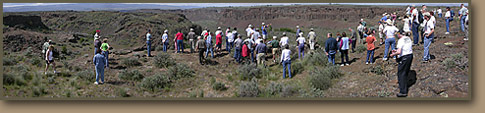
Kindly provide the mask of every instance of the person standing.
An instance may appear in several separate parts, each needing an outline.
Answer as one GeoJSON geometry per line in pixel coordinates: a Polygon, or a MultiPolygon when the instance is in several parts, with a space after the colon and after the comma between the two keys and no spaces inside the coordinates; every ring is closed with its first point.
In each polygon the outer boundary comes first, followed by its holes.
{"type": "Polygon", "coordinates": [[[315,31],[314,33],[314,29],[312,28],[310,28],[310,32],[308,33],[307,37],[309,37],[309,42],[311,51],[312,50],[314,50],[316,40],[314,39],[317,37],[315,31]]]}
{"type": "Polygon", "coordinates": [[[385,44],[384,43],[385,36],[383,32],[383,31],[385,27],[384,26],[385,24],[380,21],[378,22],[379,24],[379,28],[378,29],[380,41],[379,45],[385,44]]]}
{"type": "Polygon", "coordinates": [[[202,65],[204,65],[203,61],[204,57],[204,55],[203,55],[206,48],[206,42],[200,37],[202,36],[198,36],[197,38],[198,40],[195,46],[196,51],[200,52],[199,53],[199,63],[202,65]]]}
{"type": "Polygon", "coordinates": [[[461,10],[460,8],[459,13],[461,28],[462,32],[465,32],[465,19],[467,16],[466,11],[468,11],[468,9],[463,5],[465,4],[461,4],[461,10]]]}
{"type": "Polygon", "coordinates": [[[397,63],[398,61],[398,70],[397,74],[398,76],[399,90],[400,90],[398,94],[395,96],[400,97],[407,97],[408,91],[408,86],[407,81],[408,81],[407,77],[409,73],[413,58],[412,46],[412,42],[410,38],[409,37],[409,33],[405,33],[405,35],[399,35],[397,36],[401,39],[398,40],[397,50],[393,50],[391,56],[398,56],[397,63]]]}
{"type": "Polygon", "coordinates": [[[146,40],[147,46],[146,44],[147,48],[147,57],[150,57],[152,55],[150,54],[151,48],[151,40],[150,40],[152,36],[150,33],[151,33],[151,31],[149,28],[148,30],[145,36],[146,36],[146,40]]]}
{"type": "Polygon", "coordinates": [[[256,47],[255,50],[256,48],[257,56],[257,64],[259,65],[263,65],[264,67],[265,56],[267,49],[266,45],[264,44],[266,43],[260,42],[263,40],[259,40],[259,42],[256,47]]]}
{"type": "MultiPolygon", "coordinates": [[[[363,27],[362,23],[359,22],[359,24],[357,28],[357,29],[359,36],[359,43],[363,43],[365,41],[362,41],[364,37],[364,25],[363,27]]],[[[355,40],[356,42],[358,41],[356,40],[355,40]]]]}
{"type": "Polygon", "coordinates": [[[100,36],[96,36],[98,37],[95,37],[94,46],[95,50],[94,48],[95,52],[100,48],[101,44],[102,44],[100,40],[99,41],[100,36]]]}
{"type": "Polygon", "coordinates": [[[261,30],[262,34],[262,39],[263,39],[262,43],[264,43],[267,37],[268,33],[267,30],[269,29],[267,27],[269,26],[265,25],[264,21],[262,24],[261,30]]]}
{"type": "Polygon", "coordinates": [[[241,59],[242,48],[243,42],[240,35],[233,35],[237,37],[238,38],[234,41],[235,43],[235,50],[234,57],[236,60],[236,62],[240,63],[241,59]]]}
{"type": "Polygon", "coordinates": [[[444,34],[450,34],[450,22],[451,22],[453,17],[451,15],[450,7],[446,7],[446,11],[447,10],[444,17],[445,17],[446,23],[446,33],[444,34]]]}
{"type": "Polygon", "coordinates": [[[193,28],[190,28],[190,32],[187,34],[187,38],[188,38],[191,45],[190,52],[190,53],[194,53],[194,50],[196,45],[196,41],[198,41],[198,40],[193,28]]]}
{"type": "Polygon", "coordinates": [[[50,40],[49,40],[43,44],[42,54],[45,55],[42,57],[45,57],[46,53],[46,52],[48,49],[52,41],[50,40]]]}
{"type": "Polygon", "coordinates": [[[102,53],[105,57],[106,63],[106,67],[109,68],[108,57],[109,59],[109,51],[108,51],[110,47],[109,43],[108,45],[108,40],[106,37],[103,41],[103,42],[100,48],[102,51],[102,53]]]}
{"type": "Polygon", "coordinates": [[[245,29],[247,30],[245,30],[247,34],[246,36],[249,38],[251,37],[252,32],[253,32],[255,31],[251,28],[253,28],[251,24],[250,25],[249,23],[248,28],[245,29]]]}
{"type": "Polygon", "coordinates": [[[289,78],[292,78],[291,73],[291,50],[290,50],[288,45],[285,45],[283,51],[282,49],[282,53],[281,57],[280,62],[283,66],[283,78],[287,77],[286,76],[286,68],[288,71],[289,78]]]}
{"type": "Polygon", "coordinates": [[[403,23],[404,24],[402,29],[403,29],[404,32],[411,32],[411,30],[410,26],[412,26],[410,20],[408,16],[407,15],[403,18],[405,19],[402,19],[403,23]]]}
{"type": "Polygon", "coordinates": [[[226,30],[226,35],[225,33],[226,37],[225,35],[226,47],[225,45],[226,49],[226,51],[227,51],[229,55],[230,52],[232,47],[231,46],[231,42],[235,41],[234,40],[234,37],[232,36],[232,32],[229,26],[226,30]]]}
{"type": "Polygon", "coordinates": [[[273,40],[270,42],[272,50],[273,58],[273,62],[276,63],[276,59],[278,51],[279,51],[279,46],[280,48],[279,43],[278,39],[277,41],[277,36],[273,36],[273,40]]]}
{"type": "Polygon", "coordinates": [[[429,62],[429,61],[431,57],[430,58],[429,48],[434,37],[434,23],[433,21],[429,21],[431,16],[429,13],[424,13],[423,15],[426,20],[428,20],[424,29],[425,29],[424,36],[423,35],[424,39],[424,45],[423,43],[424,49],[423,58],[423,62],[429,62]]]}
{"type": "Polygon", "coordinates": [[[360,22],[364,27],[366,27],[366,23],[362,17],[360,20],[360,22]]]}
{"type": "Polygon", "coordinates": [[[469,31],[468,33],[469,25],[468,27],[469,23],[468,25],[469,19],[468,20],[469,17],[468,10],[465,12],[467,16],[465,18],[465,35],[464,40],[467,41],[468,39],[469,31]]]}
{"type": "Polygon", "coordinates": [[[305,40],[304,36],[303,38],[303,33],[300,33],[299,36],[296,41],[298,42],[297,46],[298,44],[298,54],[300,61],[303,57],[304,59],[304,49],[305,45],[304,47],[306,41],[305,40]]]}
{"type": "Polygon", "coordinates": [[[372,64],[374,63],[374,59],[375,43],[376,39],[374,35],[375,34],[375,30],[373,30],[369,33],[371,34],[366,38],[367,46],[367,51],[366,64],[372,64]]]}
{"type": "Polygon", "coordinates": [[[348,65],[349,65],[348,51],[349,49],[350,43],[352,43],[352,39],[351,39],[348,37],[347,36],[345,32],[344,33],[343,31],[342,36],[340,43],[340,47],[339,47],[341,51],[341,57],[342,63],[341,61],[341,66],[348,65]],[[344,58],[345,56],[345,60],[344,62],[344,58]]]}
{"type": "Polygon", "coordinates": [[[335,64],[335,55],[337,52],[338,47],[337,46],[337,40],[334,38],[333,38],[331,33],[328,33],[327,36],[328,38],[325,43],[325,54],[326,54],[328,58],[328,62],[333,64],[334,66],[335,64]]]}
{"type": "Polygon", "coordinates": [[[357,38],[357,34],[356,31],[349,27],[349,32],[352,33],[351,36],[351,40],[353,40],[353,42],[351,42],[352,47],[351,50],[352,48],[352,53],[355,52],[354,49],[356,46],[357,40],[356,42],[357,38]]]}
{"type": "Polygon", "coordinates": [[[205,42],[206,40],[206,57],[205,55],[206,59],[208,57],[208,53],[211,52],[211,58],[214,58],[214,55],[212,41],[212,35],[209,30],[207,30],[206,37],[205,42]]]}
{"type": "MultiPolygon", "coordinates": [[[[57,73],[56,70],[56,64],[55,64],[53,55],[54,47],[53,45],[50,45],[47,50],[45,56],[46,66],[45,70],[45,74],[47,74],[47,70],[48,70],[50,64],[54,65],[52,67],[54,71],[54,74],[57,73]]],[[[98,48],[97,50],[99,50],[98,48]]]]}
{"type": "Polygon", "coordinates": [[[437,13],[439,18],[442,18],[442,9],[439,7],[438,6],[437,13]]]}
{"type": "Polygon", "coordinates": [[[255,43],[252,39],[248,38],[244,40],[244,44],[245,43],[247,47],[249,52],[248,51],[250,58],[251,56],[251,62],[256,62],[254,58],[254,47],[255,43]]]}
{"type": "Polygon", "coordinates": [[[300,33],[302,32],[299,26],[296,26],[296,38],[298,38],[300,33]]]}
{"type": "Polygon", "coordinates": [[[221,52],[222,44],[222,34],[223,36],[222,32],[216,32],[219,34],[216,34],[216,46],[215,49],[216,47],[215,51],[217,52],[215,52],[218,56],[221,52]]]}
{"type": "Polygon", "coordinates": [[[384,55],[383,60],[386,61],[388,60],[389,50],[390,47],[392,49],[390,50],[395,50],[395,43],[396,45],[395,34],[400,30],[394,26],[391,20],[388,20],[387,23],[387,27],[382,31],[386,34],[385,47],[384,55]]]}
{"type": "Polygon", "coordinates": [[[104,68],[105,68],[107,63],[105,59],[104,55],[101,54],[101,50],[98,49],[96,52],[96,54],[93,58],[93,63],[95,66],[96,76],[96,80],[94,84],[103,84],[104,82],[104,68]],[[100,78],[101,78],[101,82],[98,82],[100,78]]]}
{"type": "Polygon", "coordinates": [[[412,13],[411,11],[412,15],[411,19],[412,23],[411,29],[413,36],[413,43],[414,41],[413,45],[418,45],[419,41],[419,38],[420,36],[418,31],[420,30],[418,29],[420,25],[419,17],[419,13],[417,9],[416,9],[414,5],[412,7],[412,13]]]}
{"type": "Polygon", "coordinates": [[[180,31],[176,34],[175,38],[176,38],[177,46],[178,50],[177,48],[177,53],[183,53],[184,51],[183,36],[183,35],[180,31]]]}
{"type": "Polygon", "coordinates": [[[288,36],[287,38],[285,31],[282,35],[282,37],[279,43],[279,44],[283,49],[284,47],[284,46],[288,44],[289,38],[288,36]]]}
{"type": "Polygon", "coordinates": [[[254,32],[253,31],[251,37],[252,35],[251,39],[255,42],[256,42],[256,44],[260,42],[258,40],[262,39],[261,38],[261,36],[259,32],[260,32],[259,28],[256,28],[254,32]]]}

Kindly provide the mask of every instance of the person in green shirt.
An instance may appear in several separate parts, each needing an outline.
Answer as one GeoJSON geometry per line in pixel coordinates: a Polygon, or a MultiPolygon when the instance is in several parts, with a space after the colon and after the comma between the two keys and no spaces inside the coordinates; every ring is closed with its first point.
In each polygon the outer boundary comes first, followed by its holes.
{"type": "Polygon", "coordinates": [[[277,40],[277,36],[273,36],[273,39],[270,44],[271,44],[273,57],[273,62],[276,62],[277,53],[279,49],[280,45],[279,47],[279,41],[277,40]]]}
{"type": "Polygon", "coordinates": [[[108,51],[110,47],[109,43],[108,45],[108,40],[106,37],[103,41],[103,43],[101,45],[100,50],[101,48],[103,55],[104,53],[105,59],[107,64],[106,65],[107,68],[109,68],[108,58],[109,54],[109,51],[108,51]]]}

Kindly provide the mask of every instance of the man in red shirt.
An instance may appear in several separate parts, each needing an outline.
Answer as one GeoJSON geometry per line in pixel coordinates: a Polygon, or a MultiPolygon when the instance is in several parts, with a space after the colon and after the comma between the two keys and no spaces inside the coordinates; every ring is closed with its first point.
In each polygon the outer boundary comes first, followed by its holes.
{"type": "Polygon", "coordinates": [[[216,34],[216,54],[220,54],[222,45],[222,32],[217,32],[220,34],[216,34]]]}
{"type": "Polygon", "coordinates": [[[176,35],[175,37],[177,41],[176,40],[177,44],[177,53],[180,53],[180,49],[183,54],[184,49],[183,51],[184,48],[183,43],[183,34],[179,31],[176,35]]]}

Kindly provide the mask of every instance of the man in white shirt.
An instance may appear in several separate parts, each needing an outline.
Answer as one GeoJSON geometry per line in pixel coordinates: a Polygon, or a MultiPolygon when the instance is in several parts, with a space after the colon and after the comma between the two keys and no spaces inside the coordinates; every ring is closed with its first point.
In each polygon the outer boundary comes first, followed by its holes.
{"type": "Polygon", "coordinates": [[[304,59],[304,49],[305,45],[304,47],[305,41],[306,43],[304,36],[303,38],[303,34],[301,31],[300,34],[297,36],[299,36],[296,41],[298,42],[298,54],[300,61],[303,57],[304,59]]]}
{"type": "Polygon", "coordinates": [[[387,20],[387,25],[384,29],[383,31],[386,35],[385,44],[385,48],[383,60],[387,60],[388,59],[389,51],[389,47],[391,47],[391,50],[395,50],[395,43],[396,45],[395,40],[396,42],[395,38],[395,34],[400,30],[398,28],[393,25],[391,20],[387,20]]]}
{"type": "Polygon", "coordinates": [[[400,39],[398,41],[397,50],[393,50],[391,56],[398,56],[398,61],[397,59],[398,65],[398,73],[397,71],[399,86],[400,91],[399,92],[396,96],[399,97],[407,97],[408,92],[407,81],[408,81],[407,76],[410,71],[410,69],[412,62],[413,58],[412,49],[412,42],[410,38],[409,37],[409,33],[407,32],[402,34],[404,34],[405,35],[398,34],[398,36],[400,39]]]}
{"type": "Polygon", "coordinates": [[[415,5],[413,5],[412,8],[412,14],[411,18],[412,24],[411,29],[413,36],[413,43],[414,41],[413,45],[417,45],[419,41],[419,35],[418,28],[420,23],[419,22],[419,13],[417,9],[416,10],[415,5]]]}
{"type": "Polygon", "coordinates": [[[280,44],[281,48],[285,48],[283,47],[288,44],[288,40],[290,39],[286,36],[286,33],[283,33],[283,35],[279,43],[279,46],[280,44]]]}
{"type": "Polygon", "coordinates": [[[449,30],[450,26],[450,22],[452,18],[451,16],[451,12],[450,7],[447,7],[446,10],[447,10],[444,17],[445,17],[446,23],[446,33],[444,34],[448,34],[451,32],[449,30]]]}
{"type": "Polygon", "coordinates": [[[439,6],[437,12],[439,18],[442,18],[442,10],[439,6]]]}
{"type": "Polygon", "coordinates": [[[309,42],[311,51],[312,50],[314,50],[315,43],[316,41],[316,37],[317,37],[315,32],[314,32],[313,28],[311,28],[309,33],[308,33],[307,37],[309,37],[309,42]]]}
{"type": "Polygon", "coordinates": [[[262,37],[261,36],[259,32],[260,31],[259,28],[255,28],[255,31],[252,33],[251,38],[252,39],[254,39],[252,40],[256,42],[256,44],[259,44],[258,40],[262,37]]]}
{"type": "Polygon", "coordinates": [[[246,36],[249,37],[251,37],[252,32],[253,32],[252,26],[253,25],[249,24],[247,29],[245,30],[247,34],[246,36]]]}
{"type": "Polygon", "coordinates": [[[226,52],[227,50],[229,54],[230,53],[232,46],[232,44],[234,40],[233,34],[229,26],[226,30],[226,52]]]}
{"type": "MultiPolygon", "coordinates": [[[[434,27],[435,27],[433,22],[432,21],[428,21],[426,24],[426,25],[424,29],[425,31],[423,35],[424,35],[424,47],[423,62],[429,62],[430,58],[429,47],[433,39],[434,35],[434,27]]],[[[427,12],[423,14],[423,15],[426,20],[430,20],[431,16],[430,13],[427,12]]]]}
{"type": "Polygon", "coordinates": [[[283,65],[283,78],[287,77],[286,76],[286,71],[285,73],[286,68],[288,70],[289,78],[292,78],[291,73],[291,50],[290,50],[288,45],[283,46],[284,48],[284,50],[282,50],[281,60],[280,61],[283,65]]]}
{"type": "Polygon", "coordinates": [[[459,11],[460,20],[461,28],[462,31],[465,32],[465,24],[464,26],[465,22],[465,18],[467,17],[466,11],[468,11],[468,9],[463,5],[465,4],[461,4],[461,9],[459,11]]]}

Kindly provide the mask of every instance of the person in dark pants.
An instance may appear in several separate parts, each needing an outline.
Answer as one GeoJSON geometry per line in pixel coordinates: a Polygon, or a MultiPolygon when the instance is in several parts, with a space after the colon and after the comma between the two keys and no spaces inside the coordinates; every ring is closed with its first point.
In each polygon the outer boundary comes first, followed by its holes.
{"type": "Polygon", "coordinates": [[[397,63],[398,61],[398,73],[397,71],[399,86],[399,92],[397,95],[397,97],[407,97],[408,92],[407,75],[409,74],[411,65],[413,60],[412,47],[413,43],[409,37],[410,36],[409,33],[403,33],[398,35],[399,39],[398,41],[397,50],[393,50],[391,56],[398,56],[397,63]]]}
{"type": "Polygon", "coordinates": [[[352,42],[351,43],[352,46],[351,47],[352,53],[355,52],[354,49],[356,46],[357,39],[357,35],[356,31],[352,29],[349,27],[349,31],[351,34],[351,35],[350,39],[354,41],[352,42]]]}
{"type": "Polygon", "coordinates": [[[328,33],[327,36],[328,38],[325,43],[325,53],[328,57],[328,62],[333,64],[334,66],[335,64],[335,55],[337,52],[338,47],[337,46],[337,40],[334,38],[333,38],[331,33],[328,33]]]}
{"type": "Polygon", "coordinates": [[[202,39],[201,36],[198,36],[197,38],[198,40],[196,44],[195,43],[195,47],[196,51],[199,51],[199,62],[202,66],[203,64],[203,62],[202,62],[204,58],[204,52],[206,51],[204,51],[206,48],[205,49],[206,45],[205,40],[202,39]]]}
{"type": "Polygon", "coordinates": [[[243,42],[241,38],[241,36],[236,34],[236,35],[233,36],[238,38],[234,41],[235,45],[235,50],[234,57],[236,61],[236,62],[241,63],[241,55],[243,42]]]}

